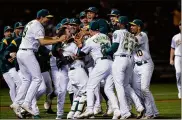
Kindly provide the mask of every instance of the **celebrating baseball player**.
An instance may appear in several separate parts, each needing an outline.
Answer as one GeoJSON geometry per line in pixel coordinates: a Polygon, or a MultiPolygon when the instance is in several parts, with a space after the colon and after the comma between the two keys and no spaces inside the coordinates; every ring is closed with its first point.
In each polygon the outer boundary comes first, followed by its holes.
{"type": "Polygon", "coordinates": [[[181,90],[181,56],[182,56],[181,52],[182,46],[181,31],[181,21],[179,25],[180,33],[176,34],[172,39],[171,45],[170,58],[170,64],[175,66],[176,72],[177,85],[178,91],[178,97],[180,100],[182,95],[181,90]]]}
{"type": "Polygon", "coordinates": [[[50,14],[48,10],[44,9],[41,10],[37,12],[37,17],[36,19],[29,22],[26,26],[23,32],[22,39],[19,49],[17,53],[17,58],[21,73],[23,74],[22,83],[15,99],[11,107],[14,111],[17,116],[21,118],[22,118],[22,116],[20,112],[20,108],[22,108],[33,115],[35,115],[31,108],[30,104],[35,96],[42,81],[42,77],[39,64],[35,57],[34,52],[37,52],[40,45],[45,45],[57,43],[62,41],[65,40],[66,36],[62,36],[61,38],[57,39],[58,38],[53,38],[45,37],[45,33],[43,25],[44,25],[54,16],[50,15],[50,14]],[[30,64],[30,60],[31,62],[33,64],[30,64]]]}
{"type": "Polygon", "coordinates": [[[130,22],[131,26],[131,32],[134,34],[138,41],[138,44],[136,52],[134,54],[134,59],[135,63],[133,73],[133,77],[132,86],[134,89],[136,93],[141,99],[143,103],[145,106],[145,114],[142,118],[149,119],[156,117],[159,114],[157,109],[155,103],[153,96],[149,89],[152,75],[154,69],[154,65],[150,55],[149,47],[148,38],[146,33],[142,32],[143,24],[143,23],[140,19],[136,19],[132,21],[134,22],[130,22]]]}

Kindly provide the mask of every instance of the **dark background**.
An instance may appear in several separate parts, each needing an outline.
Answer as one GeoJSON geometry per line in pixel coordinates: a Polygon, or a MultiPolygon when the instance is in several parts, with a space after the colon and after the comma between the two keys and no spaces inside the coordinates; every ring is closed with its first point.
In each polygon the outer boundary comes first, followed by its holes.
{"type": "Polygon", "coordinates": [[[47,9],[56,17],[52,21],[52,26],[57,24],[62,18],[66,17],[70,18],[78,16],[79,13],[84,10],[91,6],[96,6],[99,10],[99,16],[108,20],[107,14],[111,11],[112,8],[116,8],[120,10],[122,15],[128,16],[130,21],[136,18],[142,19],[145,24],[145,30],[148,34],[150,43],[150,49],[153,60],[155,64],[155,68],[153,76],[152,82],[175,82],[175,72],[173,67],[169,65],[169,57],[171,40],[173,36],[179,32],[178,24],[181,18],[181,1],[179,0],[134,0],[76,0],[27,0],[0,0],[0,6],[1,4],[0,11],[0,39],[4,38],[3,37],[3,30],[4,26],[9,25],[13,27],[15,22],[20,21],[26,24],[28,22],[36,17],[36,12],[41,9],[47,9]]]}

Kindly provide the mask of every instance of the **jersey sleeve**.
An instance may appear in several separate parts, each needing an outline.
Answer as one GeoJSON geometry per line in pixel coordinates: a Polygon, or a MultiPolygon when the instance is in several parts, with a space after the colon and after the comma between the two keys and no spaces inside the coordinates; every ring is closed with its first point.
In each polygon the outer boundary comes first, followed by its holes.
{"type": "Polygon", "coordinates": [[[140,33],[136,36],[136,37],[138,41],[138,45],[141,45],[145,43],[145,39],[142,38],[144,38],[148,39],[147,35],[140,33]]]}
{"type": "Polygon", "coordinates": [[[120,43],[121,37],[116,30],[113,34],[112,41],[112,43],[120,43]]]}
{"type": "Polygon", "coordinates": [[[175,50],[176,45],[175,44],[175,40],[173,36],[171,43],[171,48],[174,48],[175,50]]]}
{"type": "Polygon", "coordinates": [[[90,42],[89,43],[90,39],[88,39],[85,43],[82,49],[80,50],[86,54],[88,54],[91,49],[90,42]]]}

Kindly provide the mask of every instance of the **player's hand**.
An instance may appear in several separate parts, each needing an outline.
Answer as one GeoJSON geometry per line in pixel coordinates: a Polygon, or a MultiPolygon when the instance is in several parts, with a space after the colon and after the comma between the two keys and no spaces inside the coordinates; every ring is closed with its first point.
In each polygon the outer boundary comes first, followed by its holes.
{"type": "Polygon", "coordinates": [[[65,42],[68,38],[68,36],[67,35],[63,35],[59,38],[59,42],[65,42]]]}
{"type": "Polygon", "coordinates": [[[14,59],[16,56],[16,52],[12,52],[11,54],[10,52],[10,56],[14,59]]]}
{"type": "Polygon", "coordinates": [[[170,65],[174,65],[174,60],[170,60],[170,65]]]}
{"type": "Polygon", "coordinates": [[[8,60],[11,64],[14,60],[14,58],[9,58],[8,60]]]}

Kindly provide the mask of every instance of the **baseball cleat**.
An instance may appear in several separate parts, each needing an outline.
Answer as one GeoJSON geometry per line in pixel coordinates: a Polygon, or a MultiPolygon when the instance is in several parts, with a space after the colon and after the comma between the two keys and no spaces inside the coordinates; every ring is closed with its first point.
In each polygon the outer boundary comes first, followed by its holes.
{"type": "Polygon", "coordinates": [[[97,107],[99,108],[94,108],[94,115],[96,115],[102,113],[102,111],[101,107],[97,107]]]}
{"type": "Polygon", "coordinates": [[[23,103],[21,106],[22,108],[34,116],[34,112],[33,112],[31,107],[29,106],[28,105],[28,104],[23,103]]]}
{"type": "Polygon", "coordinates": [[[114,114],[112,119],[119,119],[121,117],[121,113],[120,110],[116,110],[115,109],[114,114]]]}
{"type": "Polygon", "coordinates": [[[132,117],[132,115],[129,111],[129,113],[121,117],[120,119],[128,119],[132,117]]]}
{"type": "Polygon", "coordinates": [[[18,117],[19,118],[21,118],[22,120],[23,116],[21,114],[21,107],[17,104],[12,103],[14,104],[10,105],[10,108],[13,109],[13,110],[18,117]]]}
{"type": "Polygon", "coordinates": [[[57,115],[56,119],[62,119],[62,116],[61,115],[57,115]]]}
{"type": "Polygon", "coordinates": [[[181,95],[182,94],[178,93],[178,98],[181,99],[181,95]]]}
{"type": "Polygon", "coordinates": [[[50,108],[45,112],[48,114],[56,114],[56,112],[55,112],[51,109],[50,108]]]}
{"type": "Polygon", "coordinates": [[[67,114],[67,119],[73,119],[74,117],[75,112],[71,111],[67,114]]]}
{"type": "Polygon", "coordinates": [[[44,103],[44,107],[47,111],[49,109],[51,105],[50,104],[49,102],[45,101],[44,103]]]}
{"type": "Polygon", "coordinates": [[[36,116],[32,116],[32,119],[41,119],[40,115],[34,115],[36,116]]]}
{"type": "Polygon", "coordinates": [[[90,110],[86,110],[83,114],[80,115],[80,118],[89,118],[89,117],[94,115],[94,112],[90,110]]]}
{"type": "Polygon", "coordinates": [[[143,109],[142,111],[138,112],[137,116],[135,117],[138,119],[142,118],[142,117],[144,114],[145,110],[143,109]]]}
{"type": "Polygon", "coordinates": [[[80,118],[81,112],[80,111],[76,111],[74,115],[74,119],[80,118]]]}

